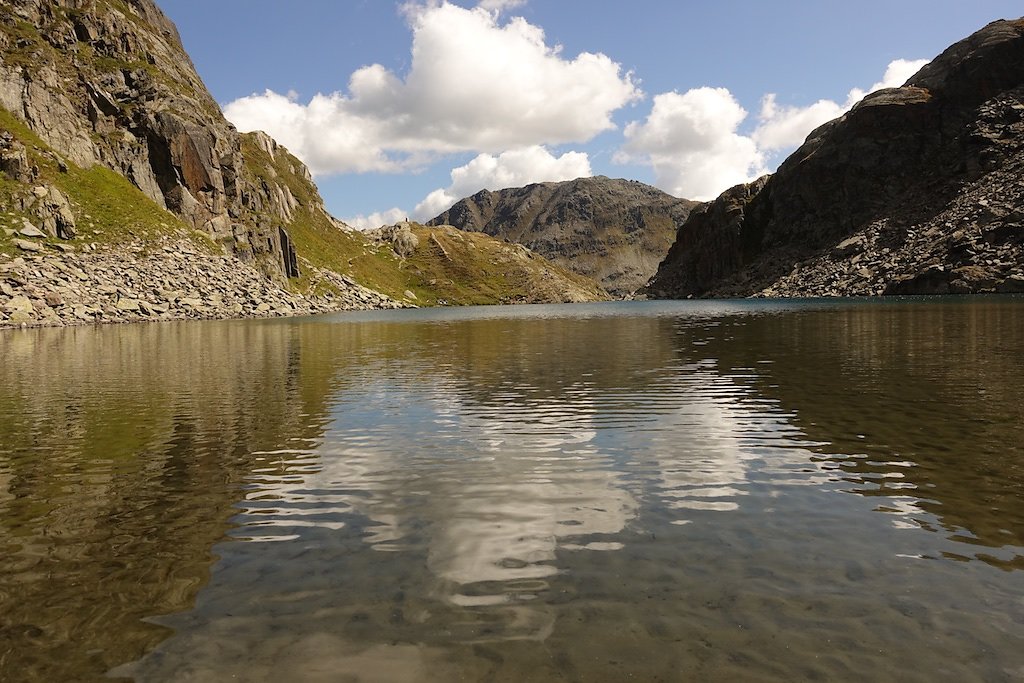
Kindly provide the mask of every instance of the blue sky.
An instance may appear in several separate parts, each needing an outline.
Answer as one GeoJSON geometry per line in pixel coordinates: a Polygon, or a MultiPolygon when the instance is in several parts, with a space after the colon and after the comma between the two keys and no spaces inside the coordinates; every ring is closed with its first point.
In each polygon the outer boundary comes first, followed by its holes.
{"type": "Polygon", "coordinates": [[[701,2],[558,0],[498,0],[404,3],[381,0],[303,0],[294,4],[257,0],[157,0],[176,24],[201,76],[236,126],[265,129],[311,165],[330,212],[348,221],[368,225],[402,217],[429,218],[460,197],[475,191],[594,174],[638,179],[680,196],[703,199],[777,166],[811,128],[839,114],[873,86],[897,84],[946,47],[995,19],[1020,16],[1019,2],[943,0],[834,3],[739,1],[701,2]]]}

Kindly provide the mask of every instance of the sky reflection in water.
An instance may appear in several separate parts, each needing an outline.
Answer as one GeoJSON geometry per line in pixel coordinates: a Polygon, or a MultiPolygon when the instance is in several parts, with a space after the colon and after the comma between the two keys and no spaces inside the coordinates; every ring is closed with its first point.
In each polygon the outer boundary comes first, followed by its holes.
{"type": "MultiPolygon", "coordinates": [[[[25,368],[3,370],[17,400],[0,458],[1,539],[17,556],[30,546],[14,539],[60,527],[62,516],[18,507],[42,487],[46,468],[29,454],[57,403],[78,404],[45,369],[61,353],[69,384],[82,389],[81,407],[60,418],[69,423],[41,439],[63,449],[70,468],[105,434],[95,426],[105,396],[114,403],[140,384],[164,389],[134,397],[137,440],[116,444],[133,463],[126,474],[113,457],[94,456],[95,520],[122,534],[140,533],[138,514],[153,497],[167,503],[156,524],[199,506],[210,509],[185,545],[173,565],[204,566],[203,545],[218,557],[203,588],[186,590],[175,609],[160,609],[147,592],[149,616],[176,633],[158,645],[155,631],[142,640],[149,655],[114,672],[146,679],[217,680],[232,675],[259,680],[299,671],[306,678],[560,680],[663,676],[864,679],[905,661],[908,681],[954,672],[961,680],[1000,680],[1024,673],[1022,448],[1024,443],[1024,329],[1018,300],[932,302],[676,303],[378,313],[259,323],[218,323],[118,335],[114,353],[106,330],[79,332],[74,344],[87,350],[76,363],[57,333],[37,332],[25,368]],[[165,453],[175,439],[188,443],[180,473],[172,477],[165,453]],[[198,473],[222,471],[214,492],[198,473]],[[117,502],[101,480],[123,489],[117,502]]],[[[2,564],[0,591],[31,580],[10,558],[2,564]]],[[[81,597],[71,605],[88,629],[99,602],[81,597]]],[[[27,637],[12,646],[13,662],[38,645],[27,637]]],[[[84,562],[85,571],[109,582],[109,566],[84,562]]]]}

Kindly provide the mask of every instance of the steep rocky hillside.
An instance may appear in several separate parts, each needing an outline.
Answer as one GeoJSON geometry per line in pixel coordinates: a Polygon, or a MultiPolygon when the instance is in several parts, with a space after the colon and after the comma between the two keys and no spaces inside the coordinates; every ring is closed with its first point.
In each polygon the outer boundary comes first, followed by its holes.
{"type": "MultiPolygon", "coordinates": [[[[13,0],[0,9],[0,326],[286,314],[443,301],[519,301],[521,290],[497,291],[490,270],[441,261],[436,276],[421,283],[403,258],[329,216],[306,166],[262,133],[240,135],[223,117],[182,48],[176,29],[151,0],[13,0]],[[483,297],[453,296],[445,285],[431,291],[430,280],[489,291],[483,297]]],[[[538,259],[533,269],[559,285],[546,289],[555,301],[574,297],[581,285],[538,259]]],[[[485,249],[497,250],[502,244],[493,240],[485,249]]]]}
{"type": "Polygon", "coordinates": [[[946,50],[901,87],[872,93],[845,115],[814,130],[773,176],[731,189],[711,203],[693,212],[646,291],[650,296],[799,296],[1024,291],[1024,20],[995,22],[946,50]]]}
{"type": "Polygon", "coordinates": [[[431,221],[431,225],[449,224],[464,230],[480,232],[521,244],[578,273],[595,279],[611,293],[618,296],[628,295],[647,282],[671,246],[677,229],[698,203],[673,197],[655,188],[633,181],[594,177],[558,183],[543,183],[494,192],[485,190],[458,202],[450,209],[431,221]]]}
{"type": "MultiPolygon", "coordinates": [[[[96,185],[114,182],[95,167],[110,169],[126,179],[158,207],[168,210],[187,226],[203,232],[230,249],[234,249],[269,273],[285,274],[288,244],[275,225],[244,220],[244,214],[268,210],[264,189],[245,182],[240,138],[205,88],[183,48],[176,29],[151,0],[14,0],[0,16],[0,106],[20,119],[43,143],[49,156],[63,169],[73,166],[94,177],[96,185]]],[[[8,151],[10,176],[30,186],[51,178],[37,178],[38,163],[31,158],[25,164],[16,145],[8,151]]]]}

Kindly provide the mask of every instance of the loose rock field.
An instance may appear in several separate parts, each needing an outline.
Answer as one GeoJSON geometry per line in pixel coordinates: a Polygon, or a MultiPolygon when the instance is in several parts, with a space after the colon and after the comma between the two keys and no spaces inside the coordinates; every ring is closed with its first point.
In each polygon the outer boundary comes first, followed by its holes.
{"type": "Polygon", "coordinates": [[[92,250],[63,252],[41,242],[32,242],[37,250],[22,250],[19,256],[0,255],[0,327],[54,326],[170,320],[292,316],[342,310],[396,308],[404,306],[385,296],[361,286],[346,277],[304,264],[305,271],[323,295],[305,296],[292,291],[235,257],[206,253],[189,240],[168,239],[160,245],[94,246],[92,250]]]}

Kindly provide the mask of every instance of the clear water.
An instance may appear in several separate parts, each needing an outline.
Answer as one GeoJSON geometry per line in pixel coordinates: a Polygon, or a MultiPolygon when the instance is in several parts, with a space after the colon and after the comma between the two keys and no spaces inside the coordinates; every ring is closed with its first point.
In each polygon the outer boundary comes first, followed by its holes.
{"type": "Polygon", "coordinates": [[[1015,297],[959,300],[643,303],[389,312],[274,321],[217,322],[3,332],[0,341],[0,680],[92,680],[107,676],[156,681],[561,681],[1024,680],[1024,300],[1015,297]]]}

